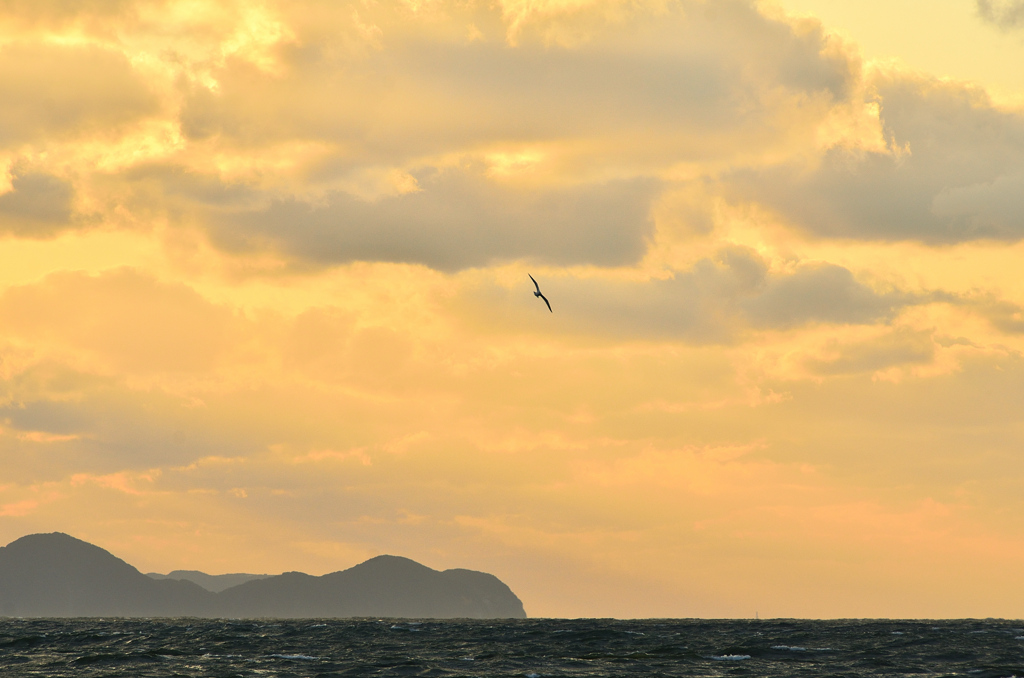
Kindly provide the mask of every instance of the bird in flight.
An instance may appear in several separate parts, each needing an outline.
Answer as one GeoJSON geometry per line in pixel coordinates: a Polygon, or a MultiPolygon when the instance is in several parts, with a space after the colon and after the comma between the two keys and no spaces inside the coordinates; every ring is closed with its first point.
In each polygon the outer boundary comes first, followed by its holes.
{"type": "Polygon", "coordinates": [[[535,297],[542,298],[549,310],[549,312],[553,312],[549,301],[540,290],[539,285],[532,275],[528,274],[536,289],[534,293],[535,297]]]}

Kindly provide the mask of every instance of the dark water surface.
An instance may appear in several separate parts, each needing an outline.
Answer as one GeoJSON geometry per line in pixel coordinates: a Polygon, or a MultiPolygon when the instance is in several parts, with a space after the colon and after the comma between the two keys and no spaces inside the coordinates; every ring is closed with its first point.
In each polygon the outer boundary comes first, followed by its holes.
{"type": "Polygon", "coordinates": [[[996,620],[925,621],[842,621],[562,620],[474,621],[318,620],[74,619],[0,619],[0,676],[213,676],[217,677],[410,676],[510,676],[535,678],[550,676],[974,676],[978,678],[1024,676],[1024,622],[996,620]]]}

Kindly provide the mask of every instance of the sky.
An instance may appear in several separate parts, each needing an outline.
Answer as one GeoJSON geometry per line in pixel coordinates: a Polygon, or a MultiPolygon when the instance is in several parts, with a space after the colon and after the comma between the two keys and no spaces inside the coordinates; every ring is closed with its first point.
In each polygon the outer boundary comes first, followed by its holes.
{"type": "Polygon", "coordinates": [[[461,567],[495,573],[540,617],[1023,617],[1024,605],[1024,276],[1024,3],[1020,0],[293,0],[0,0],[0,544],[34,532],[62,531],[101,546],[142,570],[325,574],[387,552],[439,569],[461,567]],[[533,296],[529,273],[538,280],[554,311],[533,296]]]}

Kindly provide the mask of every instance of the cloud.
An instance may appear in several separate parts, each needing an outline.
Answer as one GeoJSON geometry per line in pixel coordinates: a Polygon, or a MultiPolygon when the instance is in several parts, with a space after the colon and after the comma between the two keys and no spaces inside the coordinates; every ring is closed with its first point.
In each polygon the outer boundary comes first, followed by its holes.
{"type": "MultiPolygon", "coordinates": [[[[795,96],[812,108],[816,99],[843,102],[857,82],[855,65],[840,50],[830,50],[821,29],[795,32],[790,25],[765,19],[747,2],[725,0],[714,14],[702,11],[700,3],[676,2],[663,12],[627,11],[628,20],[605,24],[580,44],[562,45],[530,40],[511,47],[501,39],[457,40],[447,31],[464,29],[458,3],[441,3],[437,12],[423,19],[402,11],[399,5],[381,3],[367,15],[382,26],[381,45],[365,52],[338,50],[336,35],[302,23],[303,3],[294,6],[297,42],[280,50],[287,76],[263,72],[243,62],[228,61],[215,72],[218,88],[192,88],[182,114],[183,129],[196,139],[218,134],[245,144],[263,144],[284,138],[310,138],[345,143],[348,153],[372,153],[383,160],[421,156],[495,142],[536,142],[561,138],[628,138],[648,153],[662,151],[667,141],[677,153],[686,154],[700,141],[694,136],[746,128],[755,134],[774,125],[776,108],[796,105],[795,96]],[[649,133],[658,130],[657,142],[649,133]]],[[[358,18],[347,8],[329,16],[331,23],[344,30],[358,18]]]]}
{"type": "Polygon", "coordinates": [[[72,272],[55,273],[36,284],[6,288],[0,296],[0,318],[7,337],[34,345],[50,344],[67,349],[80,350],[107,365],[130,370],[180,372],[211,370],[219,354],[227,348],[235,320],[231,311],[208,302],[186,285],[161,283],[149,276],[129,269],[120,269],[94,276],[72,272]]]}
{"type": "MultiPolygon", "coordinates": [[[[928,301],[929,297],[897,291],[879,292],[856,280],[850,270],[830,264],[807,262],[788,272],[770,272],[768,262],[750,249],[737,247],[722,249],[714,258],[701,259],[690,270],[677,272],[671,278],[631,281],[602,278],[549,278],[542,283],[558,317],[550,321],[544,316],[544,327],[554,322],[561,331],[626,338],[679,340],[697,344],[714,343],[733,344],[753,330],[773,329],[782,330],[813,324],[866,325],[889,322],[905,307],[928,301]]],[[[516,293],[516,313],[508,315],[504,321],[536,327],[533,300],[518,293],[482,287],[471,292],[482,306],[502,309],[505,314],[513,304],[509,297],[516,293]]]]}
{"type": "Polygon", "coordinates": [[[70,226],[73,190],[70,183],[52,175],[27,173],[13,175],[11,183],[13,189],[0,195],[0,231],[24,237],[50,236],[61,230],[70,226]]]}
{"type": "Polygon", "coordinates": [[[807,358],[806,365],[812,373],[825,376],[846,375],[878,372],[896,366],[929,364],[934,360],[936,348],[931,332],[923,332],[899,328],[886,333],[880,337],[874,337],[868,340],[851,342],[842,346],[834,341],[826,357],[807,358]]]}
{"type": "MultiPolygon", "coordinates": [[[[358,12],[316,9],[316,26],[297,9],[283,12],[296,40],[278,47],[280,74],[231,58],[210,72],[217,86],[190,85],[181,114],[182,129],[190,145],[225,149],[257,165],[263,156],[284,152],[283,170],[269,167],[252,180],[242,208],[203,215],[213,243],[227,251],[275,250],[301,262],[323,265],[359,260],[417,262],[447,271],[520,258],[559,264],[622,265],[638,261],[650,238],[649,212],[672,169],[681,163],[723,163],[775,154],[788,142],[815,144],[811,130],[835,107],[845,107],[859,84],[858,63],[810,21],[799,28],[761,16],[750,3],[728,0],[707,13],[700,3],[680,2],[659,10],[622,5],[618,19],[596,21],[585,35],[569,41],[547,40],[526,22],[510,46],[502,33],[467,40],[464,20],[485,27],[503,24],[495,6],[437,3],[423,14],[411,14],[397,5],[359,6],[358,12]],[[360,178],[383,173],[410,177],[418,190],[360,191],[360,178]],[[380,36],[356,49],[357,24],[375,26],[380,36]],[[288,166],[285,147],[317,148],[288,166]],[[323,32],[323,21],[338,26],[346,38],[323,32]]],[[[223,178],[226,186],[248,180],[223,178]]],[[[205,171],[196,164],[183,172],[205,171]]]]}
{"type": "Polygon", "coordinates": [[[19,461],[8,468],[8,477],[23,482],[63,479],[70,472],[107,473],[126,469],[143,470],[156,467],[184,465],[203,457],[216,455],[231,456],[252,454],[265,446],[265,441],[243,430],[227,431],[223,421],[217,421],[203,408],[188,406],[190,398],[156,391],[130,388],[121,381],[103,378],[50,364],[24,371],[6,384],[4,401],[0,405],[0,422],[7,433],[0,442],[0,450],[19,461]],[[58,442],[39,442],[47,438],[58,442]]]}
{"type": "Polygon", "coordinates": [[[253,6],[229,1],[203,5],[149,2],[31,3],[9,1],[0,7],[23,37],[0,48],[0,53],[0,144],[25,176],[9,199],[23,213],[41,214],[42,184],[27,177],[51,175],[74,186],[75,202],[91,219],[56,214],[68,203],[50,189],[48,219],[10,220],[5,228],[22,235],[50,235],[60,228],[97,223],[146,229],[155,223],[205,227],[211,243],[229,253],[273,253],[301,266],[328,266],[359,260],[419,263],[447,271],[518,259],[558,264],[626,265],[639,261],[653,237],[650,211],[679,166],[750,166],[817,142],[814,128],[857,97],[860,79],[858,59],[813,21],[792,24],[765,16],[748,0],[720,0],[711,12],[698,0],[554,4],[299,2],[253,6]],[[61,42],[44,37],[51,34],[78,36],[61,42]]]}
{"type": "Polygon", "coordinates": [[[8,425],[23,431],[37,431],[57,435],[72,435],[87,431],[95,422],[83,412],[80,404],[43,400],[29,403],[21,403],[17,406],[8,405],[0,409],[0,416],[4,417],[8,425]]]}
{"type": "Polygon", "coordinates": [[[1024,24],[1024,0],[976,0],[976,5],[978,13],[983,19],[1005,29],[1012,29],[1024,24]]]}
{"type": "Polygon", "coordinates": [[[158,100],[122,52],[97,46],[48,44],[26,42],[3,45],[0,49],[0,99],[5,103],[0,109],[0,146],[10,147],[19,144],[72,138],[78,140],[85,135],[113,138],[121,126],[158,112],[158,100]]]}
{"type": "Polygon", "coordinates": [[[653,227],[648,212],[656,183],[649,180],[615,181],[604,184],[534,190],[526,190],[489,181],[477,168],[453,168],[419,173],[416,191],[369,201],[339,192],[329,195],[319,207],[296,201],[277,201],[266,208],[222,217],[212,214],[210,228],[214,243],[228,250],[261,249],[269,244],[294,258],[323,265],[345,263],[358,260],[421,263],[444,271],[484,265],[496,261],[527,258],[558,264],[594,263],[602,266],[635,263],[642,255],[653,227]]]}
{"type": "Polygon", "coordinates": [[[136,0],[83,0],[73,3],[67,3],[60,0],[0,0],[0,12],[7,18],[15,17],[26,20],[56,22],[69,21],[83,17],[100,18],[107,18],[118,15],[141,4],[136,0]]]}
{"type": "Polygon", "coordinates": [[[1006,335],[1024,334],[1024,307],[1011,301],[991,295],[974,295],[965,295],[960,301],[989,322],[995,328],[1006,335]]]}
{"type": "Polygon", "coordinates": [[[756,326],[780,328],[790,327],[809,322],[855,324],[868,324],[891,319],[899,309],[916,301],[912,295],[896,292],[879,293],[855,279],[851,271],[837,265],[812,263],[801,267],[793,274],[773,276],[756,297],[743,303],[745,311],[756,326]]]}
{"type": "MultiPolygon", "coordinates": [[[[264,144],[284,136],[341,143],[347,156],[357,162],[368,155],[380,163],[398,164],[439,154],[534,144],[557,156],[579,156],[569,169],[579,177],[596,172],[658,171],[679,161],[736,154],[730,135],[742,134],[745,152],[775,143],[782,109],[821,114],[821,108],[845,99],[858,80],[855,66],[842,51],[832,49],[820,29],[797,33],[789,25],[764,19],[747,2],[720,2],[716,13],[704,12],[699,3],[673,3],[666,11],[625,10],[623,20],[600,23],[585,40],[567,45],[527,39],[511,47],[499,36],[478,40],[453,39],[448,31],[464,29],[458,3],[440,3],[438,12],[424,21],[380,4],[372,16],[384,34],[380,47],[356,55],[335,49],[336,37],[298,28],[301,46],[282,51],[288,77],[276,77],[230,61],[217,74],[219,86],[215,92],[195,88],[182,115],[184,129],[206,135],[215,133],[244,144],[264,144]]],[[[492,17],[474,17],[483,25],[495,22],[492,17]]],[[[355,19],[331,17],[343,25],[355,19]]]]}
{"type": "Polygon", "coordinates": [[[738,170],[726,175],[726,193],[734,199],[752,200],[774,208],[796,227],[818,236],[874,240],[914,240],[936,245],[983,239],[1014,241],[1024,237],[1024,191],[1019,190],[1024,152],[1024,115],[994,107],[984,91],[969,85],[884,70],[871,79],[881,107],[881,121],[891,138],[889,151],[854,151],[838,146],[825,151],[816,167],[785,163],[771,168],[738,170]]]}

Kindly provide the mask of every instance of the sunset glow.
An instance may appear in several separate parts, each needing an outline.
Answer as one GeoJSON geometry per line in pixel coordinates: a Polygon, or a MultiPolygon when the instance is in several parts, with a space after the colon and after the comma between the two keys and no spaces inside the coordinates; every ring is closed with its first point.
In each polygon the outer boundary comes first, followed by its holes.
{"type": "Polygon", "coordinates": [[[330,573],[387,552],[439,569],[461,567],[492,572],[517,592],[531,617],[1013,617],[1024,611],[1024,173],[1024,4],[1019,0],[868,1],[755,0],[0,0],[0,543],[34,532],[62,531],[101,546],[145,571],[330,573]],[[529,273],[538,280],[554,311],[533,295],[529,273]]]}

